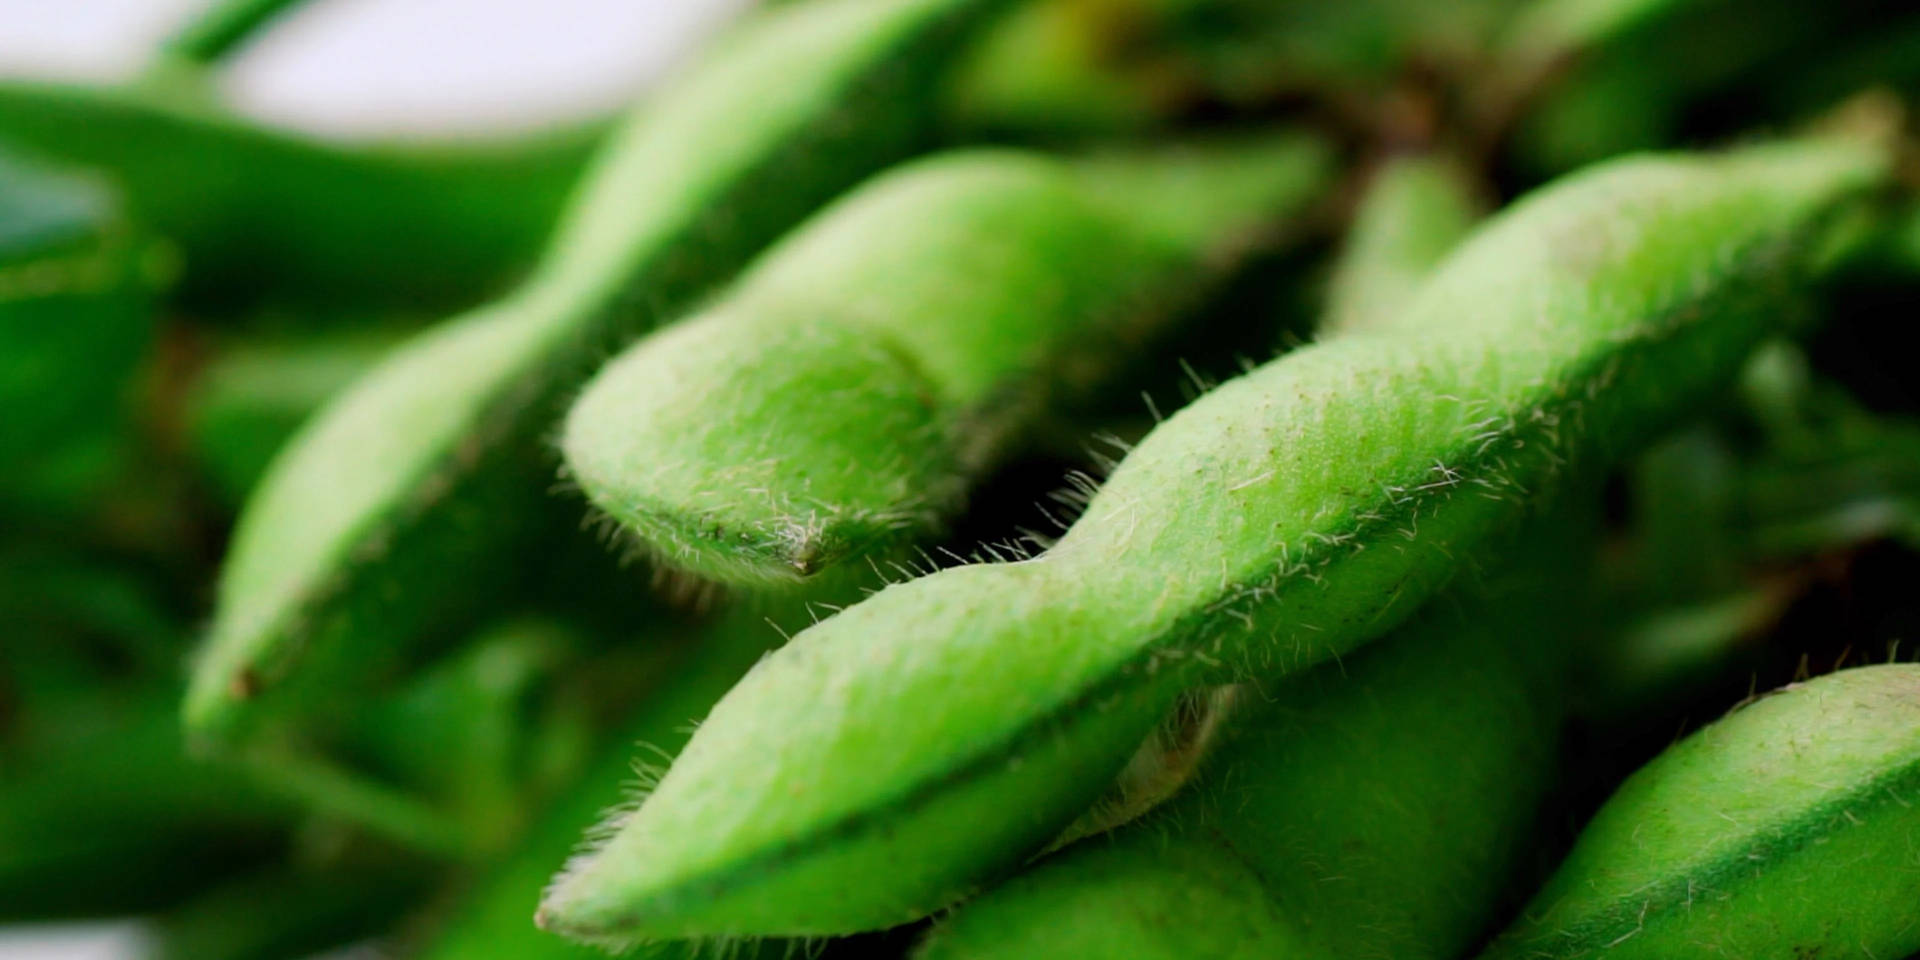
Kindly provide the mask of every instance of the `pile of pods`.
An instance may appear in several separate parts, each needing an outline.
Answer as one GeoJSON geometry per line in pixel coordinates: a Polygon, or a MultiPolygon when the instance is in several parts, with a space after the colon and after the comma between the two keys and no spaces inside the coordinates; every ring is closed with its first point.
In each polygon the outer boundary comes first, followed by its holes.
{"type": "Polygon", "coordinates": [[[476,143],[346,144],[263,128],[219,102],[218,68],[296,0],[224,0],[176,33],[136,79],[106,87],[0,82],[0,921],[144,916],[156,958],[290,960],[354,945],[399,960],[565,960],[627,949],[642,957],[1180,958],[1880,958],[1920,953],[1920,396],[1908,343],[1920,274],[1920,11],[1875,0],[790,0],[753,9],[623,117],[476,143]]]}

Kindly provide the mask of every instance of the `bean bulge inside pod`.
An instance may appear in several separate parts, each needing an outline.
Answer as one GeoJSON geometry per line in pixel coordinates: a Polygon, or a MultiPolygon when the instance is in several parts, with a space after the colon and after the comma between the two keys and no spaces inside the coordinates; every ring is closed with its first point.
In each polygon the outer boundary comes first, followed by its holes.
{"type": "Polygon", "coordinates": [[[538,456],[550,419],[609,349],[681,309],[839,191],[921,147],[929,132],[921,115],[944,62],[1000,0],[822,0],[768,10],[731,35],[615,134],[580,188],[538,269],[521,291],[421,333],[320,412],[278,457],[243,511],[220,576],[215,614],[182,711],[191,734],[226,743],[244,738],[265,716],[310,710],[418,648],[422,637],[456,622],[509,578],[550,483],[538,456]]]}
{"type": "Polygon", "coordinates": [[[598,373],[567,419],[563,443],[570,476],[597,506],[652,547],[663,563],[728,583],[791,584],[858,556],[882,556],[935,528],[953,513],[970,485],[1056,397],[1078,393],[1155,336],[1266,235],[1313,198],[1329,163],[1318,141],[1285,134],[1097,156],[1069,161],[1009,150],[959,152],[918,161],[876,179],[830,207],[758,260],[719,304],[630,349],[598,373]]]}
{"type": "Polygon", "coordinates": [[[1086,838],[1045,857],[938,922],[915,955],[918,960],[1092,957],[1146,960],[1394,957],[1398,960],[1449,960],[1484,934],[1523,856],[1554,771],[1570,654],[1569,595],[1579,596],[1589,545],[1584,523],[1557,514],[1491,577],[1468,576],[1391,635],[1339,663],[1326,663],[1280,683],[1234,686],[1214,719],[1226,730],[1194,780],[1164,806],[1106,836],[1086,838]]]}
{"type": "Polygon", "coordinates": [[[1563,865],[1482,960],[1600,956],[1625,960],[1695,956],[1790,960],[1812,957],[1904,957],[1920,948],[1920,849],[1920,664],[1890,664],[1843,671],[1765,695],[1671,747],[1628,780],[1585,828],[1563,865]]]}
{"type": "Polygon", "coordinates": [[[1388,336],[1351,335],[1298,351],[1217,389],[1158,427],[1125,461],[1054,550],[1032,561],[956,568],[890,588],[816,625],[761,663],[717,705],[647,802],[598,850],[556,881],[540,911],[543,924],[578,937],[613,942],[707,934],[823,934],[890,926],[937,910],[1027,858],[1092,802],[1182,689],[1200,683],[1284,675],[1336,656],[1392,628],[1493,537],[1549,499],[1558,483],[1636,447],[1726,384],[1754,344],[1778,329],[1825,247],[1833,217],[1852,210],[1887,176],[1882,151],[1845,141],[1811,141],[1753,147],[1721,155],[1636,156],[1607,163],[1545,188],[1490,220],[1435,272],[1388,336]]]}

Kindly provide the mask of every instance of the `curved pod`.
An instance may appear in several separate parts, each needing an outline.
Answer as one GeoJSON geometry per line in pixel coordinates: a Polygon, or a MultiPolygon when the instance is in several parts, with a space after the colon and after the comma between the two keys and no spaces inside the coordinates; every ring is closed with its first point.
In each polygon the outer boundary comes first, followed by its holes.
{"type": "Polygon", "coordinates": [[[1463,558],[1553,497],[1556,486],[1646,441],[1728,381],[1809,276],[1835,216],[1850,210],[1887,175],[1881,152],[1848,142],[1808,142],[1757,147],[1722,155],[1623,158],[1545,189],[1492,220],[1435,271],[1391,336],[1342,337],[1292,353],[1210,393],[1160,426],[1131,453],[1054,550],[1030,562],[960,567],[889,588],[806,631],[762,663],[722,700],[644,806],[608,844],[554,887],[545,906],[548,923],[577,936],[826,933],[892,925],[939,908],[1019,863],[1085,809],[1187,686],[1288,673],[1334,657],[1389,630],[1453,575],[1463,558]]]}

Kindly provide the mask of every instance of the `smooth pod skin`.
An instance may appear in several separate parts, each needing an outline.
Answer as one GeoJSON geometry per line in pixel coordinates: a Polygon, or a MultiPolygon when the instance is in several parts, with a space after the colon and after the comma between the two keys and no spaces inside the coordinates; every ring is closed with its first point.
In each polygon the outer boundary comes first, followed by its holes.
{"type": "Polygon", "coordinates": [[[956,512],[970,487],[1062,396],[1079,395],[1151,340],[1281,222],[1304,208],[1327,177],[1327,151],[1316,140],[1278,136],[1069,160],[1013,151],[971,151],[940,155],[885,173],[825,210],[758,260],[716,305],[623,353],[598,373],[568,414],[562,442],[569,475],[596,506],[653,547],[662,563],[724,582],[761,586],[793,583],[863,556],[880,557],[935,530],[956,512]]]}
{"type": "Polygon", "coordinates": [[[1322,337],[1382,329],[1394,322],[1433,268],[1469,234],[1482,214],[1466,172],[1443,157],[1414,155],[1390,159],[1373,173],[1359,205],[1329,285],[1327,309],[1319,330],[1322,337]]]}
{"type": "Polygon", "coordinates": [[[538,512],[545,486],[536,443],[558,401],[583,380],[590,363],[729,275],[761,247],[848,185],[914,148],[922,131],[925,97],[941,61],[997,0],[825,0],[768,11],[661,95],[611,145],[576,201],[541,269],[520,294],[429,330],[409,342],[319,414],[277,460],[243,512],[222,574],[212,631],[193,675],[185,709],[188,729],[204,736],[230,736],[267,691],[302,669],[307,692],[337,690],[338,669],[363,669],[479,596],[513,564],[519,522],[538,512]]]}
{"type": "Polygon", "coordinates": [[[1754,147],[1724,155],[1623,158],[1541,191],[1487,223],[1434,273],[1391,336],[1346,336],[1299,350],[1216,389],[1159,426],[1129,455],[1058,545],[1037,560],[955,568],[889,588],[804,632],[759,665],[714,710],[646,804],[598,854],[558,881],[544,907],[551,926],[587,938],[736,933],[826,933],[889,926],[931,912],[1019,863],[1088,807],[1184,688],[1248,677],[1278,677],[1340,655],[1389,630],[1443,584],[1465,558],[1552,497],[1557,487],[1642,444],[1732,378],[1748,351],[1780,324],[1783,300],[1800,290],[1825,224],[1881,182],[1887,166],[1879,151],[1836,141],[1754,147]]]}
{"type": "Polygon", "coordinates": [[[179,245],[183,269],[181,296],[216,308],[253,300],[327,304],[464,305],[522,275],[534,260],[605,130],[597,124],[496,143],[347,147],[269,129],[160,89],[113,89],[20,80],[0,81],[0,139],[50,159],[96,169],[118,181],[137,220],[179,245]]]}
{"type": "Polygon", "coordinates": [[[1552,566],[1539,565],[1438,598],[1407,625],[1341,664],[1325,664],[1280,684],[1239,687],[1223,721],[1231,731],[1182,794],[1141,821],[1065,848],[958,909],[935,926],[916,955],[921,960],[1093,957],[1130,960],[1209,958],[1450,960],[1483,934],[1505,892],[1552,778],[1570,639],[1561,620],[1579,584],[1552,566]]]}
{"type": "Polygon", "coordinates": [[[1920,835],[1920,665],[1894,664],[1848,670],[1789,687],[1749,704],[1674,746],[1630,778],[1586,827],[1566,861],[1513,926],[1483,955],[1483,960],[1594,957],[1626,959],[1707,956],[1789,960],[1811,957],[1901,957],[1919,949],[1920,857],[1913,840],[1920,835]]]}

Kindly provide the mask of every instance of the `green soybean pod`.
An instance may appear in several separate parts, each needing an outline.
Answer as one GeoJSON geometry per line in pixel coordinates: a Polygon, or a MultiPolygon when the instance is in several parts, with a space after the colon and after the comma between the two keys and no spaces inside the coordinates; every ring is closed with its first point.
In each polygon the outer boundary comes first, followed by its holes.
{"type": "Polygon", "coordinates": [[[723,279],[766,243],[849,184],[912,149],[921,133],[932,74],[970,26],[996,8],[995,0],[824,0],[769,11],[660,96],[612,144],[576,200],[542,267],[521,293],[429,330],[403,347],[318,415],[276,462],[244,511],[223,570],[212,631],[193,675],[185,709],[187,726],[201,736],[230,736],[255,709],[256,695],[281,684],[305,658],[305,691],[327,690],[343,670],[365,668],[365,659],[401,646],[511,564],[516,522],[537,511],[543,488],[531,455],[556,403],[583,380],[593,359],[723,279]]]}
{"type": "Polygon", "coordinates": [[[1098,381],[1194,303],[1267,233],[1305,207],[1328,177],[1328,152],[1317,140],[1285,135],[1062,160],[1016,151],[963,151],[924,159],[877,178],[831,206],[759,259],[714,306],[616,357],[592,379],[566,420],[562,443],[569,474],[594,504],[653,548],[661,562],[718,581],[759,586],[792,584],[860,557],[885,557],[953,517],[978,475],[996,464],[1041,414],[1098,381]]]}
{"type": "Polygon", "coordinates": [[[1048,141],[1097,135],[1135,135],[1165,127],[1196,92],[1183,72],[1170,66],[1160,44],[1141,42],[1143,12],[1134,3],[1075,0],[1034,0],[1012,8],[982,35],[955,64],[940,101],[944,125],[959,138],[1011,138],[1048,141]]]}
{"type": "Polygon", "coordinates": [[[1387,160],[1372,175],[1359,204],[1329,284],[1326,313],[1321,322],[1321,336],[1359,332],[1391,324],[1438,262],[1467,236],[1481,215],[1468,175],[1451,161],[1439,156],[1411,155],[1387,160]]]}
{"type": "Polygon", "coordinates": [[[1067,847],[954,911],[934,927],[916,955],[923,960],[974,958],[1323,958],[1392,957],[1401,960],[1448,960],[1482,937],[1509,885],[1552,779],[1570,643],[1562,623],[1579,583],[1561,572],[1572,564],[1541,555],[1545,562],[1436,599],[1408,624],[1343,664],[1324,664],[1278,685],[1235,687],[1220,745],[1181,794],[1140,821],[1067,847]]]}
{"type": "Polygon", "coordinates": [[[1911,840],[1920,829],[1920,665],[1892,664],[1843,671],[1767,694],[1673,746],[1630,778],[1584,829],[1566,860],[1510,929],[1483,955],[1484,960],[1603,956],[1623,960],[1713,955],[1767,960],[1823,956],[1899,957],[1920,949],[1920,927],[1912,912],[1920,897],[1920,859],[1911,840]]]}
{"type": "Polygon", "coordinates": [[[1249,677],[1276,677],[1340,655],[1392,628],[1447,580],[1463,559],[1551,497],[1558,486],[1649,439],[1731,379],[1749,350],[1777,327],[1782,300],[1801,289],[1831,221],[1885,180],[1883,152],[1849,142],[1814,141],[1753,147],[1723,155],[1624,158],[1545,189],[1489,221],[1435,272],[1391,336],[1345,336],[1303,348],[1218,388],[1158,426],[1124,461],[1053,550],[1031,561],[958,567],[888,588],[807,630],[763,662],[720,702],[642,808],[594,855],[557,880],[543,911],[549,926],[589,940],[726,933],[823,933],[889,926],[936,910],[1030,855],[1090,804],[1185,688],[1249,677]]]}
{"type": "MultiPolygon", "coordinates": [[[[632,806],[636,781],[643,789],[652,775],[633,757],[636,743],[663,754],[675,751],[686,739],[690,727],[780,636],[760,611],[742,608],[721,614],[716,624],[687,638],[659,687],[638,704],[600,757],[569,790],[542,812],[512,854],[483,873],[422,941],[416,960],[562,960],[604,957],[604,951],[578,945],[541,930],[530,921],[530,914],[549,878],[554,863],[566,859],[579,846],[581,834],[632,806]]],[[[698,946],[673,947],[689,958],[701,956],[698,946]]]]}
{"type": "Polygon", "coordinates": [[[136,220],[179,245],[183,271],[180,295],[195,306],[218,310],[260,300],[363,307],[372,302],[412,307],[463,305],[521,275],[529,268],[605,130],[597,123],[486,143],[347,146],[268,129],[166,88],[103,88],[27,80],[0,80],[0,139],[47,159],[96,169],[117,181],[136,220]]]}

